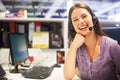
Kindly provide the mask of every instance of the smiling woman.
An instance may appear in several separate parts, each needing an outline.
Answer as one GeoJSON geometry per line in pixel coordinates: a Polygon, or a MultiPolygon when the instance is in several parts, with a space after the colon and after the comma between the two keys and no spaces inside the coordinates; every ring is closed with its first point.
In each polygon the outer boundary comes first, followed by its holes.
{"type": "MultiPolygon", "coordinates": [[[[87,13],[89,12],[84,9],[75,8],[77,9],[75,9],[74,9],[71,15],[72,24],[73,24],[75,29],[77,33],[81,33],[81,35],[83,31],[87,30],[88,32],[88,27],[91,26],[93,26],[92,19],[91,15],[87,13]],[[88,23],[88,24],[87,25],[87,23],[88,23]]],[[[83,33],[83,35],[84,35],[84,34],[83,33]]]]}
{"type": "Polygon", "coordinates": [[[99,21],[95,15],[89,7],[85,4],[76,4],[72,6],[69,11],[69,28],[71,40],[71,42],[67,57],[65,61],[64,70],[64,76],[66,80],[71,80],[75,74],[76,67],[78,67],[78,69],[81,80],[120,80],[119,78],[120,70],[120,50],[120,46],[117,41],[107,36],[106,35],[101,28],[102,27],[99,21]],[[72,26],[72,31],[71,29],[72,26]]]}

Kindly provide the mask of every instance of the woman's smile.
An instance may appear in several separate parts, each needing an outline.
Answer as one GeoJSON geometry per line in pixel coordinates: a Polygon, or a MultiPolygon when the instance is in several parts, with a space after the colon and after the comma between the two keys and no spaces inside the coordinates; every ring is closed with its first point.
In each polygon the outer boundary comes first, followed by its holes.
{"type": "Polygon", "coordinates": [[[88,28],[87,27],[87,26],[83,26],[83,27],[78,28],[81,30],[88,28]]]}

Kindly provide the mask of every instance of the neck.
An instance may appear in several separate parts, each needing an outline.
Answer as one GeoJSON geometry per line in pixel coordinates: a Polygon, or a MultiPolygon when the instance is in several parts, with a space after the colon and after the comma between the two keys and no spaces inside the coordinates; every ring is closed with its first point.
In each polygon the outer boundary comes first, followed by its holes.
{"type": "Polygon", "coordinates": [[[91,34],[85,37],[85,45],[88,47],[90,47],[96,44],[97,40],[97,35],[93,34],[91,34]]]}
{"type": "Polygon", "coordinates": [[[98,45],[99,47],[99,43],[100,37],[94,34],[92,35],[88,35],[90,36],[85,37],[85,43],[88,53],[90,61],[94,61],[92,60],[96,59],[97,55],[98,57],[99,51],[100,51],[98,45]]]}

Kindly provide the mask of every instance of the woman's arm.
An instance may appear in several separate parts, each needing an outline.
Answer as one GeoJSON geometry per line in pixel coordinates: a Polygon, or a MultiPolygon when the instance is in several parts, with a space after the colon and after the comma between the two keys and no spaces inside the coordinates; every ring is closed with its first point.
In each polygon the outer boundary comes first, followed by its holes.
{"type": "Polygon", "coordinates": [[[75,73],[75,64],[76,60],[75,62],[76,58],[76,51],[78,50],[71,47],[68,53],[67,57],[65,61],[64,68],[64,74],[65,80],[71,80],[73,77],[75,73]]]}
{"type": "Polygon", "coordinates": [[[76,56],[77,50],[84,42],[84,37],[82,35],[78,34],[77,33],[71,45],[70,44],[70,48],[68,52],[67,57],[65,61],[64,68],[64,78],[67,80],[71,80],[75,74],[75,70],[76,56]]]}

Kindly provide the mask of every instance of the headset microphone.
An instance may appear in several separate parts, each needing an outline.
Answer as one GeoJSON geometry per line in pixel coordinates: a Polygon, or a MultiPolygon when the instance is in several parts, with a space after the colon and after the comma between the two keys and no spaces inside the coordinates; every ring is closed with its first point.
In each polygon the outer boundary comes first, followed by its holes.
{"type": "Polygon", "coordinates": [[[95,18],[95,22],[93,23],[93,27],[89,27],[89,31],[93,31],[92,30],[96,23],[97,22],[96,17],[95,15],[93,18],[94,20],[95,18]]]}
{"type": "MultiPolygon", "coordinates": [[[[93,27],[89,26],[91,27],[88,27],[89,31],[93,31],[92,30],[95,25],[97,21],[98,20],[95,20],[93,24],[93,27]]],[[[93,19],[96,19],[96,15],[95,17],[94,15],[93,19]]],[[[80,30],[85,29],[81,27],[80,30]]]]}
{"type": "Polygon", "coordinates": [[[92,27],[89,27],[89,31],[92,31],[92,27]]]}

